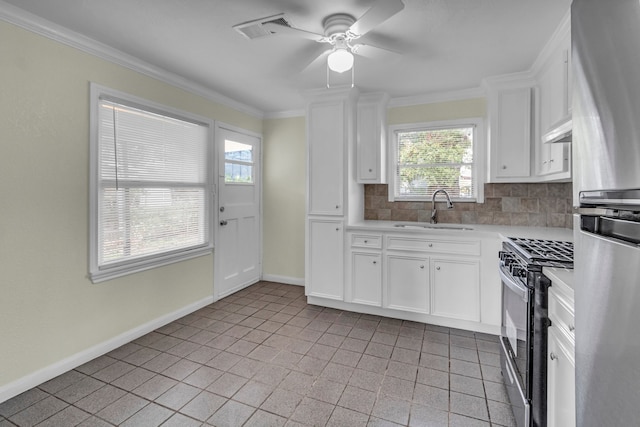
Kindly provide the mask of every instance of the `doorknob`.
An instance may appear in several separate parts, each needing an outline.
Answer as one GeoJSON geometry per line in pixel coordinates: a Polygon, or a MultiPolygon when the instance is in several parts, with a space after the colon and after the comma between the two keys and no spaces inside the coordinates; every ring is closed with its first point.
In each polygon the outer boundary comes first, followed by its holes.
{"type": "Polygon", "coordinates": [[[222,206],[219,208],[220,212],[224,212],[225,210],[225,208],[226,207],[222,206]]]}
{"type": "Polygon", "coordinates": [[[227,220],[222,220],[221,222],[220,220],[220,225],[222,226],[226,226],[227,224],[227,220]]]}

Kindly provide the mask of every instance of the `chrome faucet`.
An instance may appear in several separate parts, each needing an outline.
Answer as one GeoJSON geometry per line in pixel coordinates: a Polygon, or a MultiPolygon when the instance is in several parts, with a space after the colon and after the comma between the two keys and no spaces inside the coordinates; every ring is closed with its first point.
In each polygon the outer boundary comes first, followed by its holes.
{"type": "Polygon", "coordinates": [[[431,216],[430,223],[435,224],[437,223],[437,210],[435,206],[435,197],[436,199],[437,194],[442,192],[446,196],[447,202],[447,209],[451,209],[453,208],[453,204],[447,191],[443,189],[438,189],[433,193],[432,200],[432,211],[431,216]]]}

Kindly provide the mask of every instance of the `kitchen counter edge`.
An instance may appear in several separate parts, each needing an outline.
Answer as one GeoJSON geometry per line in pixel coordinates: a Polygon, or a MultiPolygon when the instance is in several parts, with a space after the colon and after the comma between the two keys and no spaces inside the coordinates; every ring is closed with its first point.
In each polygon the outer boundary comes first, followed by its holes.
{"type": "Polygon", "coordinates": [[[444,227],[451,226],[469,228],[464,230],[429,228],[422,229],[416,228],[408,228],[396,227],[395,224],[403,224],[417,226],[430,224],[426,223],[400,221],[364,220],[348,224],[347,231],[364,231],[387,232],[410,234],[453,236],[462,237],[466,236],[487,237],[491,234],[500,239],[503,240],[509,237],[514,237],[555,240],[568,241],[573,241],[573,230],[565,228],[544,227],[508,226],[496,225],[474,224],[452,224],[442,223],[437,225],[444,227]]]}

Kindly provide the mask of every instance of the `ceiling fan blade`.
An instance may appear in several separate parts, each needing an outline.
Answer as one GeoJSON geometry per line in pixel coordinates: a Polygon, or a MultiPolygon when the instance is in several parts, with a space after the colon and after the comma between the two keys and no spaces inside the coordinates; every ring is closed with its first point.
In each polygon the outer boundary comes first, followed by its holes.
{"type": "Polygon", "coordinates": [[[386,58],[388,59],[396,57],[400,57],[401,53],[396,51],[372,45],[361,43],[352,46],[352,52],[355,54],[360,55],[367,58],[376,59],[386,58]]]}
{"type": "Polygon", "coordinates": [[[349,29],[349,31],[356,35],[361,36],[367,33],[380,24],[399,12],[404,8],[404,4],[402,0],[378,0],[375,4],[362,15],[349,29]]]}
{"type": "Polygon", "coordinates": [[[304,66],[301,70],[301,72],[305,72],[308,70],[316,67],[320,64],[326,63],[326,59],[329,53],[333,51],[333,48],[328,48],[328,49],[323,47],[320,53],[315,56],[311,61],[307,61],[304,66]]]}
{"type": "Polygon", "coordinates": [[[265,23],[261,25],[269,31],[276,34],[289,35],[306,38],[314,41],[321,42],[325,39],[325,36],[323,35],[287,26],[273,23],[265,23]]]}

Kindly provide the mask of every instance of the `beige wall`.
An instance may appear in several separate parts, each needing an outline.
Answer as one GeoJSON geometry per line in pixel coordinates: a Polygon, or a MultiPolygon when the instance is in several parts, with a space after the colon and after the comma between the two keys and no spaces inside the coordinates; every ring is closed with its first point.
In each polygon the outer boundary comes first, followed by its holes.
{"type": "Polygon", "coordinates": [[[472,99],[442,102],[436,102],[428,104],[400,107],[396,107],[388,109],[388,125],[394,125],[412,123],[420,123],[432,121],[438,121],[480,117],[486,119],[486,102],[485,98],[474,98],[472,99]]]}
{"type": "Polygon", "coordinates": [[[213,256],[209,255],[94,285],[87,279],[88,247],[89,82],[93,81],[112,88],[257,132],[262,132],[262,121],[114,64],[0,21],[0,389],[17,380],[146,323],[211,296],[213,285],[213,256]]]}
{"type": "Polygon", "coordinates": [[[306,134],[304,117],[265,120],[263,134],[263,182],[264,217],[263,270],[265,276],[278,276],[296,280],[304,281],[306,174],[306,134]]]}

